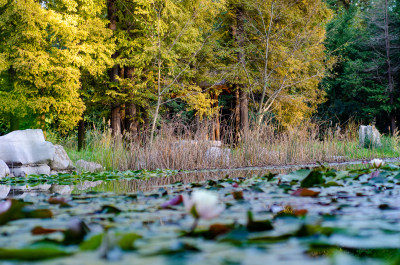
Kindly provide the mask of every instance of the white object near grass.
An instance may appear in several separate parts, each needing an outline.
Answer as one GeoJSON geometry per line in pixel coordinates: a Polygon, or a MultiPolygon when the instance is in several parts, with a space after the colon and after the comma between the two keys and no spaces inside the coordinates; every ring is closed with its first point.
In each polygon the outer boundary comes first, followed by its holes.
{"type": "Polygon", "coordinates": [[[225,208],[225,206],[219,204],[218,196],[210,191],[202,190],[196,190],[190,196],[186,195],[183,196],[183,200],[184,206],[187,212],[193,214],[195,218],[200,218],[208,220],[216,217],[220,215],[225,208]]]}
{"type": "Polygon", "coordinates": [[[48,164],[53,158],[54,153],[55,149],[52,143],[45,141],[44,135],[41,129],[30,129],[28,130],[18,131],[14,131],[4,136],[0,136],[0,159],[4,161],[8,165],[12,167],[18,165],[41,164],[48,164]]]}
{"type": "Polygon", "coordinates": [[[59,145],[54,145],[55,150],[54,155],[50,164],[51,169],[55,171],[74,170],[75,170],[73,163],[64,149],[63,146],[59,145]]]}
{"type": "Polygon", "coordinates": [[[361,125],[359,129],[359,141],[360,147],[367,148],[377,148],[382,147],[382,145],[379,131],[373,126],[370,125],[366,126],[361,125]]]}
{"type": "Polygon", "coordinates": [[[372,167],[377,169],[378,168],[379,168],[385,164],[385,162],[383,160],[379,159],[374,159],[370,161],[370,163],[372,167]]]}

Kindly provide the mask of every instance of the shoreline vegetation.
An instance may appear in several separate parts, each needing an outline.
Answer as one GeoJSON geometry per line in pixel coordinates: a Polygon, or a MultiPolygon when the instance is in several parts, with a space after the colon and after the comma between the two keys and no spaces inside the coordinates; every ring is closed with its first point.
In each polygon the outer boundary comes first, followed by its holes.
{"type": "Polygon", "coordinates": [[[54,133],[49,132],[47,137],[49,141],[63,145],[73,162],[82,159],[102,164],[108,170],[116,170],[145,169],[149,170],[162,169],[187,170],[216,169],[271,166],[297,165],[315,163],[344,162],[358,160],[369,160],[377,157],[382,158],[395,158],[400,157],[400,138],[398,134],[391,136],[382,136],[382,148],[360,148],[358,137],[358,125],[350,123],[342,129],[327,128],[313,123],[304,124],[294,129],[281,131],[272,125],[266,125],[257,129],[250,129],[238,140],[233,139],[233,133],[227,128],[221,135],[222,146],[213,154],[209,153],[210,141],[206,140],[208,133],[212,126],[207,124],[196,130],[179,122],[165,123],[160,126],[151,146],[147,140],[149,134],[145,132],[140,135],[133,136],[128,134],[113,136],[111,130],[90,129],[85,133],[86,145],[81,151],[77,151],[77,140],[75,135],[61,138],[54,133]]]}

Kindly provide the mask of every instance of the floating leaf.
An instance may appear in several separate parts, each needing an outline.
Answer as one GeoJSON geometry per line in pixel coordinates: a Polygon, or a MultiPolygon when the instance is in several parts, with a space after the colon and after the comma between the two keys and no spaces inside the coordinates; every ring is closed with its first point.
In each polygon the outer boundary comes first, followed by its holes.
{"type": "Polygon", "coordinates": [[[325,183],[325,180],[323,175],[320,171],[316,171],[314,170],[305,178],[301,181],[301,187],[304,188],[312,187],[316,185],[320,185],[325,183]]]}
{"type": "Polygon", "coordinates": [[[71,255],[72,253],[67,251],[63,248],[57,245],[49,244],[38,244],[18,249],[10,249],[0,248],[0,260],[17,260],[32,261],[48,259],[67,256],[71,255]]]}
{"type": "Polygon", "coordinates": [[[272,230],[273,228],[272,224],[270,220],[256,221],[253,220],[253,213],[250,211],[248,211],[247,214],[248,220],[247,218],[247,223],[246,227],[248,231],[252,232],[265,231],[272,230]]]}
{"type": "Polygon", "coordinates": [[[318,192],[305,188],[300,188],[298,189],[292,193],[293,196],[310,197],[316,197],[318,196],[320,192],[318,192]]]}
{"type": "Polygon", "coordinates": [[[233,191],[232,194],[234,199],[237,200],[244,200],[243,191],[233,191]]]}
{"type": "Polygon", "coordinates": [[[64,230],[56,229],[52,229],[44,228],[40,226],[38,226],[34,227],[31,231],[32,235],[40,235],[49,234],[57,232],[61,232],[64,230]]]}
{"type": "Polygon", "coordinates": [[[166,202],[161,205],[161,208],[166,209],[164,208],[169,208],[169,207],[178,205],[182,203],[183,203],[183,196],[181,195],[179,195],[166,202]]]}

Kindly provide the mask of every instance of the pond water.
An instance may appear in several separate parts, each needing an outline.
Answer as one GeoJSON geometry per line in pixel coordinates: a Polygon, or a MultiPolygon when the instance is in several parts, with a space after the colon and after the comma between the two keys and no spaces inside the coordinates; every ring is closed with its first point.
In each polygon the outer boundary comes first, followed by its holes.
{"type": "Polygon", "coordinates": [[[166,171],[154,171],[106,172],[98,174],[63,174],[57,177],[31,176],[27,178],[5,179],[0,180],[0,191],[9,189],[5,199],[0,201],[0,263],[9,264],[200,264],[398,264],[400,257],[400,167],[395,164],[387,164],[384,168],[377,170],[362,164],[345,170],[341,164],[336,169],[321,167],[313,169],[277,168],[253,168],[241,170],[222,170],[190,172],[166,171]],[[217,195],[221,204],[226,208],[217,218],[210,220],[200,220],[195,231],[190,233],[194,219],[177,200],[182,195],[188,196],[193,190],[207,190],[217,195]]]}
{"type": "MultiPolygon", "coordinates": [[[[249,178],[272,173],[277,174],[282,174],[303,168],[314,168],[320,166],[317,164],[305,164],[301,165],[272,166],[258,167],[253,167],[229,169],[212,169],[188,171],[178,171],[172,170],[167,172],[163,171],[156,171],[140,173],[138,178],[125,178],[123,174],[121,178],[109,179],[107,173],[103,176],[94,174],[82,180],[80,178],[67,180],[65,184],[61,183],[57,178],[44,179],[41,181],[30,181],[20,177],[18,181],[10,181],[4,186],[0,179],[0,199],[8,197],[19,198],[26,196],[28,194],[32,195],[37,194],[58,194],[63,195],[84,193],[89,191],[100,192],[111,192],[117,194],[131,193],[141,191],[143,192],[155,190],[176,183],[180,183],[184,184],[209,180],[219,180],[227,177],[234,178],[249,178]],[[99,180],[94,181],[90,181],[91,178],[99,180]]],[[[358,161],[336,163],[329,163],[323,164],[328,167],[339,170],[365,168],[365,161],[360,160],[358,161]]],[[[392,159],[387,159],[386,162],[398,164],[400,159],[394,158],[392,159]]]]}

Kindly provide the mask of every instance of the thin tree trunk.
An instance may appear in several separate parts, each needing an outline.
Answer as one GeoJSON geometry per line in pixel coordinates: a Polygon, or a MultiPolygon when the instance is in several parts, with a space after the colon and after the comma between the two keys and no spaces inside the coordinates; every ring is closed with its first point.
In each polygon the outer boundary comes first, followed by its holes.
{"type": "Polygon", "coordinates": [[[215,139],[216,141],[220,141],[221,140],[220,129],[221,128],[220,123],[220,117],[219,110],[216,114],[215,125],[215,139]]]}
{"type": "Polygon", "coordinates": [[[78,151],[80,151],[85,148],[85,126],[84,117],[82,117],[78,124],[78,151]]]}
{"type": "MultiPolygon", "coordinates": [[[[242,8],[236,8],[236,21],[237,25],[236,32],[236,39],[238,46],[239,50],[237,56],[239,61],[243,68],[245,68],[245,64],[244,41],[244,23],[245,19],[242,8]]],[[[238,85],[240,96],[240,110],[241,130],[242,132],[247,131],[249,127],[248,112],[248,97],[245,85],[241,84],[238,85]]]]}
{"type": "MultiPolygon", "coordinates": [[[[111,123],[112,135],[115,136],[121,134],[120,117],[120,105],[117,101],[112,105],[111,110],[111,123]]],[[[108,19],[110,22],[108,26],[112,31],[115,31],[117,27],[117,13],[116,0],[107,0],[108,19]]],[[[109,76],[111,84],[112,83],[116,83],[117,81],[116,77],[118,76],[118,65],[115,64],[109,72],[109,76]]],[[[112,55],[112,59],[116,59],[118,55],[117,52],[112,55]]]]}
{"type": "Polygon", "coordinates": [[[240,139],[240,129],[241,125],[240,124],[241,117],[240,116],[240,93],[239,88],[240,87],[236,86],[235,91],[235,107],[234,111],[235,125],[235,142],[238,143],[240,139]]]}
{"type": "Polygon", "coordinates": [[[161,9],[159,9],[158,12],[157,34],[158,40],[158,69],[157,90],[157,104],[153,120],[151,132],[150,145],[152,145],[157,121],[162,99],[161,88],[161,68],[162,64],[161,57],[161,38],[160,33],[161,35],[160,29],[161,9]]]}
{"type": "Polygon", "coordinates": [[[241,128],[242,132],[247,132],[249,128],[249,119],[248,114],[249,116],[248,105],[248,95],[246,91],[242,90],[241,92],[240,90],[240,112],[241,128]]]}
{"type": "Polygon", "coordinates": [[[384,27],[385,33],[385,38],[386,60],[387,64],[388,80],[388,84],[389,102],[391,109],[389,114],[391,126],[391,131],[392,135],[394,134],[397,128],[396,123],[396,117],[393,109],[394,105],[394,85],[392,72],[391,57],[391,47],[389,31],[389,27],[390,21],[389,23],[388,6],[388,0],[385,0],[385,23],[384,27]]]}
{"type": "MultiPolygon", "coordinates": [[[[266,91],[268,86],[268,73],[269,53],[269,47],[270,37],[272,25],[274,14],[274,2],[272,2],[271,6],[270,23],[269,21],[268,32],[266,29],[264,24],[264,28],[266,36],[265,57],[264,65],[263,82],[263,89],[261,99],[260,101],[258,114],[259,116],[258,121],[258,125],[260,126],[263,119],[264,114],[263,110],[264,100],[266,95],[266,91]]],[[[260,16],[263,20],[262,15],[260,10],[260,16]]],[[[264,23],[264,19],[263,22],[264,23]]]]}
{"type": "Polygon", "coordinates": [[[213,93],[213,98],[216,102],[214,104],[214,108],[218,109],[217,110],[214,116],[213,124],[212,139],[214,141],[219,141],[220,139],[220,118],[218,106],[219,105],[218,100],[218,95],[215,93],[213,93]]]}
{"type": "Polygon", "coordinates": [[[111,117],[111,122],[112,134],[114,137],[120,135],[121,133],[121,121],[120,106],[115,106],[112,108],[111,117]]]}

